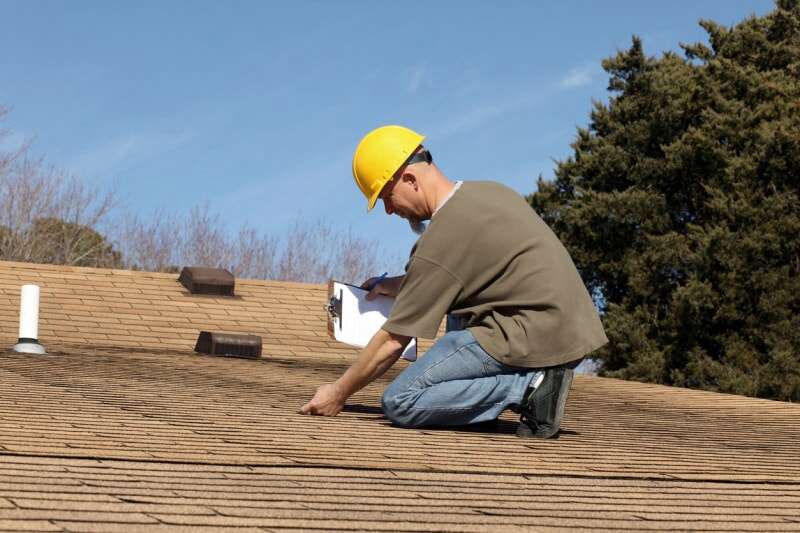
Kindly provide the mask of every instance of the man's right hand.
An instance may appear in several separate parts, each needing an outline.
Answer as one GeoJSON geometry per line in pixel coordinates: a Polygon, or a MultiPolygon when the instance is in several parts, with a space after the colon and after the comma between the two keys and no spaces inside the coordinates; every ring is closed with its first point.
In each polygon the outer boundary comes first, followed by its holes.
{"type": "Polygon", "coordinates": [[[396,277],[387,277],[376,284],[374,283],[380,279],[379,277],[372,277],[362,283],[361,288],[366,289],[372,288],[365,298],[369,301],[380,295],[392,297],[396,297],[397,295],[404,276],[398,276],[396,277]]]}

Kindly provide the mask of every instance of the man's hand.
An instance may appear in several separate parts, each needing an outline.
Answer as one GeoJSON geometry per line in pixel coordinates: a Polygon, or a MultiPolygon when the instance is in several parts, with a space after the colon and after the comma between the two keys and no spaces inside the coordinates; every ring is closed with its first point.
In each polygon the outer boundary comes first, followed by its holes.
{"type": "Polygon", "coordinates": [[[346,398],[339,390],[335,384],[326,384],[319,387],[312,400],[303,406],[299,411],[300,414],[309,415],[313,415],[328,416],[332,417],[338,415],[345,403],[346,398]]]}
{"type": "Polygon", "coordinates": [[[396,277],[388,277],[379,282],[380,277],[372,277],[365,281],[361,286],[361,288],[370,290],[366,297],[368,301],[375,299],[378,295],[382,295],[392,297],[396,297],[399,291],[399,288],[405,276],[398,276],[396,277]]]}
{"type": "Polygon", "coordinates": [[[410,341],[410,337],[395,335],[380,329],[361,352],[356,360],[337,381],[319,387],[312,400],[299,409],[299,413],[306,414],[328,416],[335,416],[343,409],[346,399],[380,376],[398,360],[403,351],[410,341]]]}

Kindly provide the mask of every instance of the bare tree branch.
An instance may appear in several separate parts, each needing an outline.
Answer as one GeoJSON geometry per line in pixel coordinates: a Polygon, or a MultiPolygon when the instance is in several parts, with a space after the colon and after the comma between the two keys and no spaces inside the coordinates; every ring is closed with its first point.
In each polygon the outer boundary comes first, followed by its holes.
{"type": "MultiPolygon", "coordinates": [[[[297,218],[285,235],[269,235],[246,225],[232,232],[207,204],[195,207],[183,218],[158,210],[148,219],[120,210],[113,191],[103,191],[61,171],[30,155],[30,143],[26,142],[13,151],[0,151],[0,258],[8,260],[102,267],[120,267],[152,271],[175,272],[183,266],[195,265],[226,268],[238,277],[322,283],[331,277],[357,282],[375,274],[379,270],[396,270],[403,264],[398,256],[386,256],[378,241],[368,241],[354,236],[351,230],[341,232],[322,220],[310,221],[297,218]]],[[[0,121],[8,111],[0,107],[0,121]]],[[[0,139],[9,133],[0,130],[0,139]]]]}

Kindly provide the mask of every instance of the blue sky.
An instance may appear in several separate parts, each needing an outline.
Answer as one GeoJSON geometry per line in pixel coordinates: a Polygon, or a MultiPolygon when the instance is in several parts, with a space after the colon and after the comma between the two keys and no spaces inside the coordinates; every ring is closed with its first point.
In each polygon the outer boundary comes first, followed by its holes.
{"type": "Polygon", "coordinates": [[[650,56],[706,37],[697,20],[705,17],[729,26],[752,14],[761,15],[773,9],[772,0],[674,0],[670,2],[614,0],[393,2],[385,1],[86,1],[0,0],[0,104],[13,108],[2,127],[15,133],[5,141],[7,147],[25,138],[35,138],[33,150],[53,164],[102,187],[113,186],[126,205],[145,216],[158,207],[181,212],[206,202],[234,227],[245,224],[279,235],[298,216],[321,218],[337,228],[386,242],[387,249],[405,253],[415,239],[402,220],[386,216],[380,206],[368,216],[365,201],[351,180],[350,157],[361,135],[386,122],[407,125],[428,136],[427,144],[443,171],[454,179],[495,179],[525,194],[533,192],[538,174],[551,178],[555,160],[568,156],[576,127],[587,124],[592,99],[607,99],[607,77],[600,67],[601,60],[629,46],[632,34],[640,35],[650,56]]]}

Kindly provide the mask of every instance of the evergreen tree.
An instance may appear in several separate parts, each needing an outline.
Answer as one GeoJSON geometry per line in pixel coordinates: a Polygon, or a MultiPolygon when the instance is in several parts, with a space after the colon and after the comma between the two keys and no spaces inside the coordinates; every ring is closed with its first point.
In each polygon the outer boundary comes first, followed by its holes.
{"type": "Polygon", "coordinates": [[[112,244],[108,242],[104,236],[91,227],[66,221],[56,218],[39,218],[34,221],[31,231],[33,235],[31,240],[39,250],[38,256],[42,262],[50,264],[61,264],[102,268],[118,268],[122,266],[121,254],[113,249],[112,244]]]}
{"type": "Polygon", "coordinates": [[[0,259],[5,260],[103,268],[122,268],[122,256],[104,236],[89,226],[64,221],[53,217],[35,218],[32,223],[15,231],[6,226],[0,225],[0,259]]]}
{"type": "Polygon", "coordinates": [[[641,40],[635,37],[630,49],[602,62],[610,77],[608,103],[595,102],[588,128],[579,128],[570,157],[558,163],[554,182],[539,180],[538,191],[528,199],[564,242],[600,307],[610,343],[597,353],[607,376],[793,401],[800,400],[800,78],[800,0],[777,0],[776,9],[764,17],[751,17],[729,29],[704,19],[700,24],[708,32],[708,44],[681,45],[685,56],[668,52],[657,58],[645,56],[641,40]]]}

